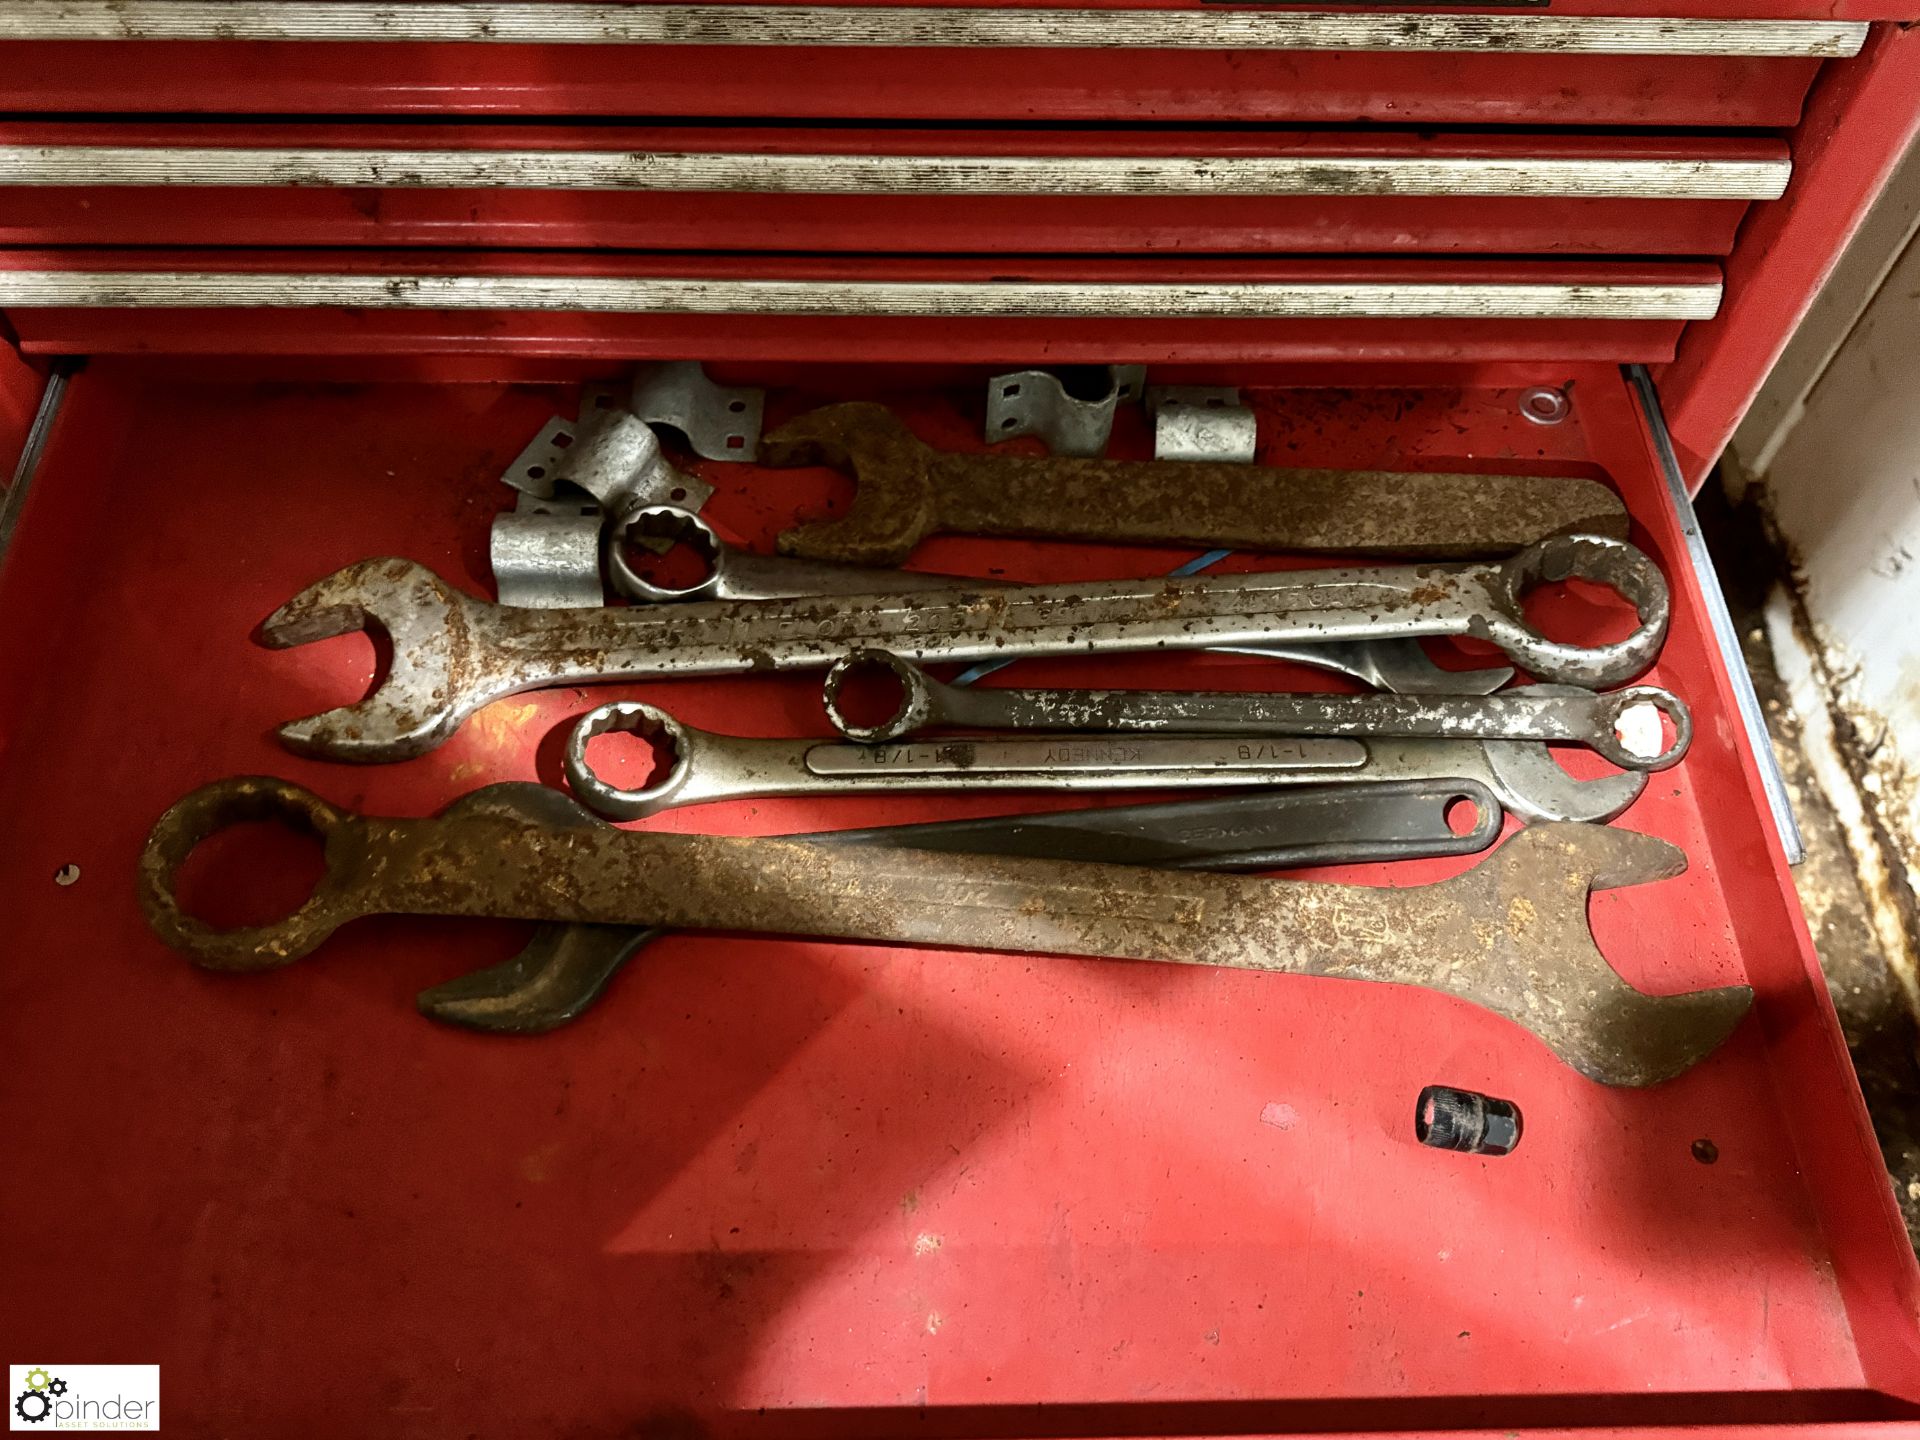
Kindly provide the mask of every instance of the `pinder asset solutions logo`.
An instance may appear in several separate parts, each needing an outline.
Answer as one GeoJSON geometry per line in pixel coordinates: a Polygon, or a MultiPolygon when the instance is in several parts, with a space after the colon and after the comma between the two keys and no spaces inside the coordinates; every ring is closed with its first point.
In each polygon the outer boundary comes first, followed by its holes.
{"type": "Polygon", "coordinates": [[[9,1427],[15,1431],[157,1431],[159,1427],[159,1367],[155,1365],[76,1365],[68,1366],[9,1366],[9,1427]]]}

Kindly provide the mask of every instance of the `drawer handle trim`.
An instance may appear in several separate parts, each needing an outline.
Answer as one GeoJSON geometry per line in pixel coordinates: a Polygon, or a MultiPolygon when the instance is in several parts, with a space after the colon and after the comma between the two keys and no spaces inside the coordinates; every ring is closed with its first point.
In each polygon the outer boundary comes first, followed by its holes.
{"type": "Polygon", "coordinates": [[[0,7],[0,40],[222,40],[588,44],[1093,48],[1178,47],[1217,50],[1382,50],[1843,57],[1858,53],[1867,32],[1865,22],[1603,16],[1286,13],[1189,10],[942,8],[938,7],[530,3],[361,3],[357,0],[9,0],[0,7]]]}
{"type": "Polygon", "coordinates": [[[806,316],[1177,318],[1485,318],[1692,320],[1713,317],[1721,296],[1720,283],[1416,282],[1220,282],[1162,283],[771,280],[636,277],[17,271],[0,273],[0,306],[20,308],[269,308],[341,306],[372,309],[563,311],[672,314],[752,314],[806,316]]]}
{"type": "Polygon", "coordinates": [[[0,146],[0,186],[186,186],[416,188],[827,194],[1171,196],[1340,195],[1776,199],[1783,193],[1792,169],[1789,159],[1711,159],[1260,156],[1217,157],[1115,156],[1079,157],[567,151],[416,151],[203,147],[0,146]]]}

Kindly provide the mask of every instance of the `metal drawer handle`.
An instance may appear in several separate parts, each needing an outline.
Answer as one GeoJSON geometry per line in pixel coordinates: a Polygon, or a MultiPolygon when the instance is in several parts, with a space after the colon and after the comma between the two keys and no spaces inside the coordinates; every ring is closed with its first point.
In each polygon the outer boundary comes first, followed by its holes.
{"type": "Polygon", "coordinates": [[[1400,50],[1594,54],[1851,56],[1860,50],[1868,26],[1857,22],[1630,17],[1297,13],[1235,13],[1205,10],[934,8],[930,7],[532,3],[349,3],[345,0],[11,0],[0,8],[0,40],[186,40],[383,41],[563,44],[1089,48],[1175,47],[1220,50],[1400,50]]]}
{"type": "Polygon", "coordinates": [[[1720,306],[1720,282],[1604,283],[1548,282],[1263,282],[1111,283],[1067,281],[886,281],[534,275],[301,274],[254,272],[110,272],[0,271],[0,306],[19,308],[291,308],[343,306],[366,309],[569,311],[639,314],[757,314],[795,316],[1203,318],[1463,318],[1688,320],[1711,318],[1720,306]]]}

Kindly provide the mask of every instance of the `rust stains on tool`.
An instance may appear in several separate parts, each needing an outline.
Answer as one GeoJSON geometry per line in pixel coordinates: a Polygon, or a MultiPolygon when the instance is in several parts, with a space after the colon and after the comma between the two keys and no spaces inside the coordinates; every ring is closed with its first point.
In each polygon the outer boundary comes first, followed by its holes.
{"type": "Polygon", "coordinates": [[[1626,542],[1597,536],[1561,536],[1541,542],[1501,561],[1306,569],[1196,578],[1078,582],[992,590],[832,596],[771,602],[711,601],[615,608],[524,610],[477,601],[411,561],[390,558],[361,561],[310,585],[262,622],[261,643],[283,649],[359,629],[383,633],[391,642],[389,664],[370,695],[358,702],[281,726],[282,742],[297,752],[365,763],[410,758],[437,746],[480,706],[509,694],[563,684],[657,676],[825,668],[851,648],[881,647],[916,660],[974,660],[1319,640],[1346,641],[1463,634],[1490,641],[1541,679],[1598,686],[1630,680],[1656,657],[1670,618],[1670,594],[1656,565],[1626,542]],[[1573,644],[1542,634],[1525,613],[1524,595],[1533,585],[1574,577],[1609,586],[1633,605],[1642,622],[1628,637],[1595,645],[1573,644]]]}
{"type": "Polygon", "coordinates": [[[796,418],[761,440],[760,463],[780,467],[826,465],[853,477],[858,487],[848,515],[786,531],[778,539],[782,553],[808,559],[867,565],[902,564],[923,538],[948,533],[1448,559],[1500,556],[1552,535],[1583,533],[1625,539],[1629,527],[1622,500],[1598,481],[1574,477],[1272,468],[1207,462],[1106,460],[938,452],[920,440],[886,407],[868,401],[827,406],[796,418]]]}
{"type": "Polygon", "coordinates": [[[1635,832],[1565,824],[1539,825],[1518,834],[1472,871],[1432,886],[1386,889],[998,856],[963,856],[767,839],[632,832],[529,822],[478,796],[428,820],[361,817],[337,809],[289,782],[249,776],[212,784],[184,798],[158,822],[140,862],[140,900],[156,935],[206,967],[229,970],[273,969],[311,952],[348,919],[383,913],[513,917],[565,922],[733,930],[1015,952],[1192,964],[1394,983],[1435,989],[1491,1010],[1530,1030],[1567,1063],[1600,1083],[1642,1087],[1673,1077],[1712,1053],[1749,1009],[1752,991],[1742,985],[1656,998],[1628,986],[1599,953],[1585,921],[1588,892],[1672,877],[1686,866],[1678,848],[1635,832]],[[307,902],[278,924],[224,932],[182,911],[173,886],[178,868],[199,841],[229,824],[275,817],[320,836],[328,871],[307,902]]]}

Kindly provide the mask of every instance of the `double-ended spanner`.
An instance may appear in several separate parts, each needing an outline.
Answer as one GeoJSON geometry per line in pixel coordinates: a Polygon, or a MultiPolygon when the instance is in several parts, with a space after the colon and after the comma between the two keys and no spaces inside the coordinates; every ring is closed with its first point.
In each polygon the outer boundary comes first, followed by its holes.
{"type": "Polygon", "coordinates": [[[1219,736],[1074,734],[952,738],[891,745],[728,736],[686,726],[656,706],[617,701],[589,711],[574,724],[563,751],[562,768],[575,795],[592,810],[617,820],[636,819],[685,805],[769,797],[941,791],[1176,790],[1459,778],[1485,784],[1507,809],[1527,820],[1607,820],[1619,814],[1639,796],[1648,781],[1644,772],[1627,771],[1586,782],[1572,778],[1542,743],[1440,738],[1296,739],[1219,736]],[[651,740],[656,764],[645,785],[621,787],[595,771],[588,748],[596,737],[623,731],[651,740]]]}
{"type": "Polygon", "coordinates": [[[774,466],[830,465],[856,480],[854,500],[846,515],[786,531],[777,541],[783,553],[811,559],[869,565],[902,564],[922,538],[942,533],[1329,553],[1454,559],[1502,555],[1554,535],[1580,533],[1626,538],[1629,522],[1621,498],[1600,482],[1577,477],[1270,468],[1202,461],[1118,461],[935,451],[883,405],[854,401],[810,411],[762,438],[759,463],[774,466]]]}
{"type": "MultiPolygon", "coordinates": [[[[667,603],[719,600],[771,601],[833,595],[969,591],[1003,587],[1007,583],[946,574],[856,566],[757,554],[726,543],[702,517],[678,506],[650,505],[636,508],[608,524],[604,542],[604,568],[617,591],[637,603],[667,603]],[[629,541],[657,554],[678,547],[701,572],[686,584],[670,585],[636,570],[627,552],[629,541]]],[[[1396,693],[1486,694],[1501,687],[1514,673],[1504,666],[1454,671],[1437,666],[1414,639],[1385,638],[1314,644],[1298,643],[1244,644],[1208,647],[1217,652],[1254,655],[1330,670],[1396,693]]]]}
{"type": "Polygon", "coordinates": [[[392,647],[386,675],[365,700],[281,726],[282,743],[303,754],[355,761],[401,761],[435,748],[480,706],[509,694],[564,684],[659,677],[825,668],[847,651],[875,645],[923,662],[1203,648],[1224,644],[1465,635],[1492,643],[1540,679],[1597,687],[1628,681],[1653,662],[1666,632],[1670,605],[1666,583],[1653,563],[1624,541],[1576,535],[1544,541],[1500,562],[1300,570],[1234,575],[1055,584],[1009,589],[577,610],[518,610],[476,600],[412,561],[391,558],[360,561],[314,584],[276,611],[261,627],[262,643],[281,649],[367,628],[384,632],[392,647]],[[1638,611],[1638,624],[1626,638],[1589,646],[1558,641],[1538,632],[1522,610],[1522,594],[1539,582],[1587,579],[1614,589],[1638,611]]]}
{"type": "Polygon", "coordinates": [[[1753,992],[1742,984],[1656,997],[1629,986],[1601,955],[1586,922],[1590,891],[1673,877],[1685,871],[1685,854],[1663,840],[1609,827],[1546,825],[1520,831],[1470,871],[1433,885],[1381,888],[1075,862],[539,824],[480,799],[425,820],[353,816],[284,780],[239,776],[191,793],[160,818],[141,856],[138,894],[158,938],[210,969],[274,969],[311,952],[346,921],[374,914],[448,915],[753,932],[982,951],[1153,961],[1394,983],[1438,990],[1504,1016],[1532,1033],[1574,1069],[1605,1085],[1646,1086],[1674,1077],[1712,1053],[1749,1011],[1753,992]],[[320,839],[327,869],[306,902],[273,924],[224,930],[184,911],[176,893],[177,871],[203,839],[234,824],[272,820],[320,839]]]}
{"type": "Polygon", "coordinates": [[[962,688],[940,682],[912,663],[887,651],[868,648],[838,660],[824,678],[823,701],[829,720],[844,737],[861,742],[894,742],[933,727],[1009,731],[1183,732],[1195,734],[1332,737],[1461,737],[1493,741],[1528,740],[1582,744],[1624,769],[1659,771],[1678,763],[1690,744],[1693,721],[1681,698],[1658,686],[1638,686],[1602,694],[1570,687],[1534,686],[1490,696],[1325,695],[1259,692],[1186,692],[1068,689],[962,688]],[[891,715],[870,724],[855,719],[844,704],[849,689],[877,675],[899,696],[891,715]],[[1670,721],[1673,738],[1651,754],[1624,743],[1615,731],[1646,707],[1670,721]]]}

